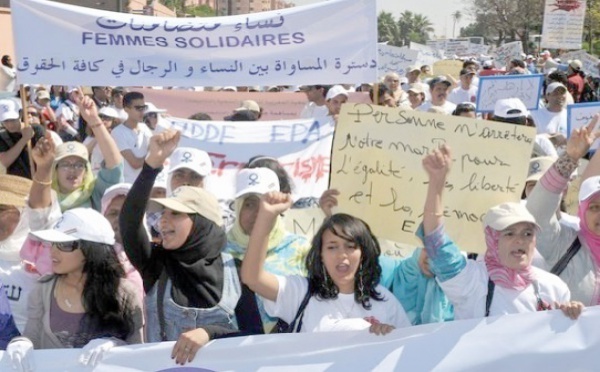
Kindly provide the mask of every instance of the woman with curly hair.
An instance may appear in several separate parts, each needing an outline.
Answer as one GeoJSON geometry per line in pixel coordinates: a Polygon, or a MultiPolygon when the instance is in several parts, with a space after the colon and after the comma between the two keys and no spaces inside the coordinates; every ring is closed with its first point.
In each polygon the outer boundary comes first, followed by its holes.
{"type": "Polygon", "coordinates": [[[410,322],[403,308],[390,292],[379,284],[381,269],[378,263],[380,251],[379,243],[365,222],[348,214],[336,214],[326,219],[315,236],[306,259],[308,277],[274,275],[264,269],[269,234],[279,214],[284,212],[291,207],[291,195],[278,192],[269,192],[261,197],[258,215],[251,234],[249,243],[242,267],[242,281],[263,298],[267,313],[295,326],[295,332],[314,332],[369,329],[371,333],[386,334],[395,328],[410,326],[410,322]]]}
{"type": "Polygon", "coordinates": [[[53,229],[37,231],[30,233],[37,239],[51,244],[52,269],[54,274],[42,278],[29,297],[27,323],[22,336],[12,340],[7,349],[12,363],[28,363],[28,350],[35,349],[70,348],[84,348],[80,358],[81,363],[95,365],[101,358],[103,353],[116,345],[142,343],[143,319],[142,304],[133,286],[125,278],[125,274],[113,247],[115,240],[111,225],[101,214],[90,208],[75,208],[64,213],[53,229]]]}

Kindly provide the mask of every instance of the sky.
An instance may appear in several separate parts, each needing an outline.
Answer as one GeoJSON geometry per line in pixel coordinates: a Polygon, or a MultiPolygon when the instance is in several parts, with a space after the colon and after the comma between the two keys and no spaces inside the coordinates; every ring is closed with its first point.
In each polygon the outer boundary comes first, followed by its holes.
{"type": "MultiPolygon", "coordinates": [[[[470,20],[463,5],[461,5],[461,0],[414,0],[410,1],[406,0],[376,0],[377,4],[377,14],[381,11],[391,12],[393,16],[397,19],[402,12],[407,10],[427,16],[434,26],[436,36],[439,38],[445,37],[451,39],[453,31],[453,21],[451,16],[456,10],[460,10],[463,14],[463,18],[456,26],[456,35],[458,36],[460,28],[469,24],[470,20]]],[[[297,5],[304,5],[317,3],[326,0],[289,0],[297,5]]]]}

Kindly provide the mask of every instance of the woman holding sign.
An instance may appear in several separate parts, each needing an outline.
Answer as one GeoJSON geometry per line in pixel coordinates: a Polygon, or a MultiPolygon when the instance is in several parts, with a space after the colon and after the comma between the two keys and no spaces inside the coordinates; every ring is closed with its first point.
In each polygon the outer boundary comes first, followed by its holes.
{"type": "Polygon", "coordinates": [[[444,231],[442,196],[452,162],[450,150],[446,145],[423,158],[423,166],[429,177],[422,224],[417,233],[422,240],[431,262],[430,267],[448,298],[454,304],[455,319],[467,319],[506,314],[548,310],[559,307],[569,318],[576,319],[584,308],[582,303],[570,300],[570,293],[565,283],[556,276],[531,266],[536,244],[536,236],[539,228],[534,218],[521,203],[504,203],[490,209],[484,217],[485,236],[487,248],[484,261],[467,260],[444,231]]]}
{"type": "Polygon", "coordinates": [[[600,133],[594,132],[594,128],[600,117],[597,113],[587,127],[573,131],[567,143],[566,150],[539,180],[527,200],[527,207],[535,217],[541,227],[539,250],[553,272],[565,281],[572,293],[573,298],[589,306],[600,305],[600,291],[598,281],[598,269],[600,265],[600,175],[600,156],[597,151],[587,166],[582,177],[583,181],[579,191],[579,205],[578,209],[579,229],[560,223],[555,212],[559,208],[563,193],[567,188],[571,175],[576,169],[581,158],[586,155],[591,145],[600,133]]]}

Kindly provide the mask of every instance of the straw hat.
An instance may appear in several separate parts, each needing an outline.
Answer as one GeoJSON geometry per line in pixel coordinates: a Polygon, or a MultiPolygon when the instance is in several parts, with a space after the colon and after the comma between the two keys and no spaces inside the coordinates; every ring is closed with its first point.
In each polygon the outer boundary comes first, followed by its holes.
{"type": "Polygon", "coordinates": [[[31,180],[22,177],[4,174],[6,175],[0,175],[0,204],[18,207],[24,207],[32,184],[31,180]]]}

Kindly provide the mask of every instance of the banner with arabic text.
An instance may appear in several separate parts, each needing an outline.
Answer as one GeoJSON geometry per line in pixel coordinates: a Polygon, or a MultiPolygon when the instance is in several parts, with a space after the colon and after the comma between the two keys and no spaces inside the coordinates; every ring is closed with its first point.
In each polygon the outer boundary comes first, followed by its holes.
{"type": "Polygon", "coordinates": [[[377,79],[377,22],[375,1],[369,0],[336,0],[305,6],[266,12],[224,17],[200,18],[166,18],[110,12],[42,0],[11,0],[11,6],[17,59],[15,64],[20,82],[64,85],[163,86],[228,86],[322,84],[371,82],[377,79]],[[347,24],[350,19],[353,27],[331,26],[347,24]]]}

